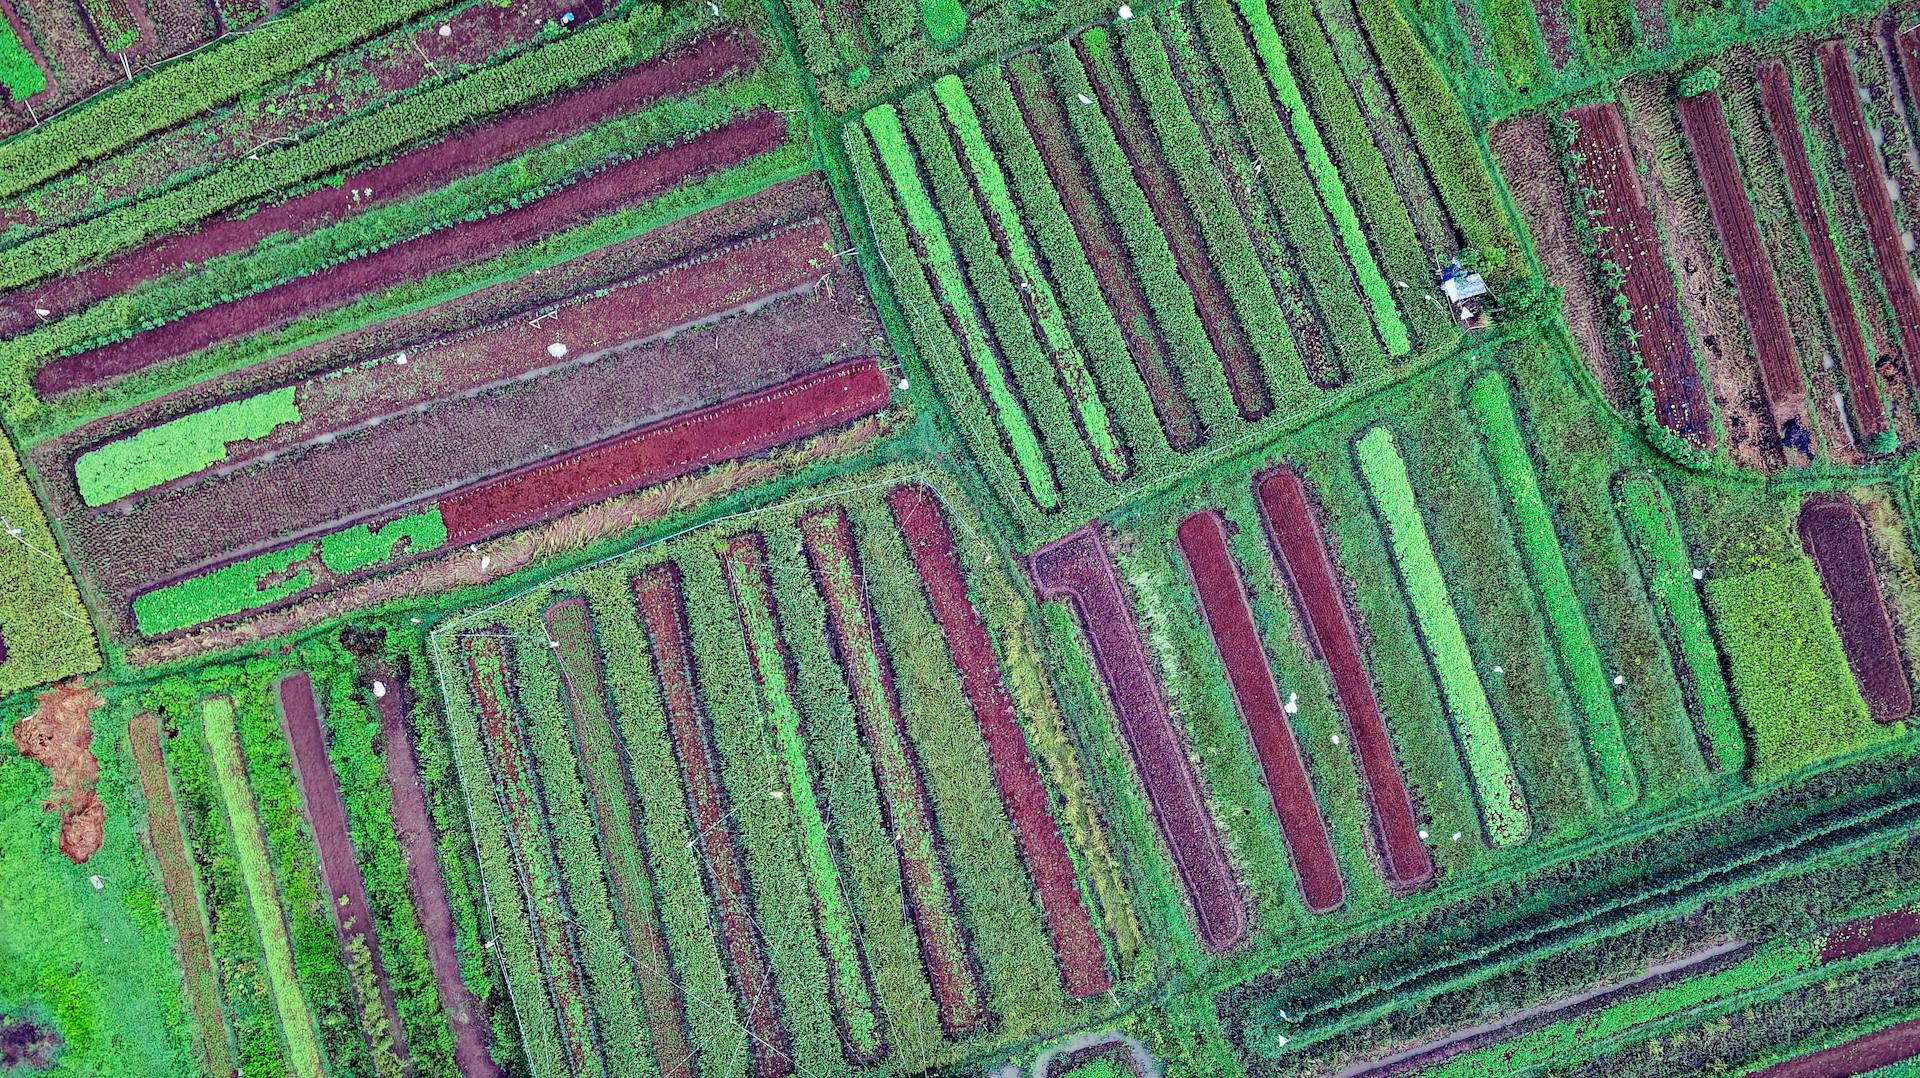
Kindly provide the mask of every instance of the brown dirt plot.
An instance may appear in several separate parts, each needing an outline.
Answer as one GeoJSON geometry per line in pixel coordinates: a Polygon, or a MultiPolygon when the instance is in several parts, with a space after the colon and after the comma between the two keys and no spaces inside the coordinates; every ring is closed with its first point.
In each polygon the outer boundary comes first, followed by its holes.
{"type": "Polygon", "coordinates": [[[51,794],[43,807],[60,812],[59,849],[76,864],[82,863],[101,847],[105,809],[92,788],[99,774],[98,762],[91,749],[90,712],[105,702],[76,678],[38,694],[36,710],[15,724],[12,738],[19,753],[46,766],[52,778],[51,794]]]}

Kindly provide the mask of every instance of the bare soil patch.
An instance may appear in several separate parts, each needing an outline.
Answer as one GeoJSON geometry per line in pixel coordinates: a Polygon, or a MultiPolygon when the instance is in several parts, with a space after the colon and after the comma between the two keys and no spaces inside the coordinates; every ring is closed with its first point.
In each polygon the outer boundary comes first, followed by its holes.
{"type": "Polygon", "coordinates": [[[90,712],[105,702],[76,678],[38,694],[36,710],[15,724],[11,736],[19,753],[44,765],[52,778],[52,789],[44,808],[60,812],[59,849],[75,864],[83,863],[102,845],[104,808],[93,788],[99,773],[98,762],[91,749],[90,712]]]}

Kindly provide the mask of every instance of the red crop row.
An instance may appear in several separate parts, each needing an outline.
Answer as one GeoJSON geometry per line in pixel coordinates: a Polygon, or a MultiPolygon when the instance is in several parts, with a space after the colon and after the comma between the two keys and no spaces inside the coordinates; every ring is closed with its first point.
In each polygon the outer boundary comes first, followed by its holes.
{"type": "Polygon", "coordinates": [[[864,577],[845,509],[835,506],[810,512],[797,520],[805,555],[824,596],[829,626],[850,690],[856,721],[871,760],[883,824],[896,838],[901,882],[944,1031],[954,1037],[977,1028],[988,1017],[984,995],[955,903],[920,765],[901,712],[892,667],[864,590],[864,577]]]}
{"type": "MultiPolygon", "coordinates": [[[[324,60],[325,80],[312,68],[271,88],[252,101],[220,109],[192,123],[180,125],[102,161],[85,166],[35,190],[33,209],[17,203],[0,208],[0,231],[17,224],[44,230],[100,212],[114,203],[139,197],[179,176],[190,176],[332,123],[418,85],[436,73],[460,71],[518,47],[549,21],[572,9],[580,19],[592,17],[586,6],[569,0],[530,0],[507,7],[492,3],[472,3],[416,30],[399,29],[324,60]]],[[[168,0],[196,8],[204,19],[208,8],[203,0],[168,0]]]]}
{"type": "Polygon", "coordinates": [[[888,400],[888,384],[875,358],[847,360],[752,395],[726,401],[482,483],[442,499],[440,506],[451,544],[470,543],[613,496],[687,474],[713,463],[746,457],[829,429],[880,410],[888,400]]]}
{"type": "Polygon", "coordinates": [[[1890,624],[1861,521],[1850,500],[1840,497],[1809,499],[1801,509],[1797,525],[1800,540],[1817,567],[1822,586],[1828,597],[1845,654],[1873,718],[1881,722],[1895,722],[1912,715],[1913,703],[1910,681],[1890,624]]]}
{"type": "Polygon", "coordinates": [[[1115,224],[1106,216],[1087,168],[1070,141],[1067,121],[1051,82],[1038,69],[1034,56],[1023,56],[1009,61],[1008,70],[1019,111],[1092,269],[1103,296],[1125,338],[1130,355],[1148,391],[1157,418],[1171,447],[1182,452],[1200,444],[1201,433],[1197,416],[1181,388],[1162,339],[1152,329],[1147,299],[1131,268],[1115,224]]]}
{"type": "Polygon", "coordinates": [[[437,142],[422,144],[375,165],[263,209],[245,207],[227,212],[184,234],[155,241],[38,286],[14,291],[0,307],[0,335],[15,334],[41,317],[55,317],[210,259],[252,250],[269,236],[300,236],[374,207],[432,191],[460,177],[476,174],[540,145],[554,142],[602,121],[640,109],[664,97],[688,94],[736,73],[758,60],[759,48],[752,37],[738,30],[711,34],[630,69],[607,82],[576,88],[550,99],[529,104],[462,129],[437,142]]]}
{"type": "Polygon", "coordinates": [[[201,904],[164,763],[162,745],[155,717],[144,710],[128,721],[127,733],[146,804],[148,840],[159,869],[169,920],[178,942],[178,960],[183,973],[188,1006],[195,1019],[195,1044],[208,1074],[231,1074],[234,1069],[229,1053],[218,980],[203,923],[201,904]]]}
{"type": "Polygon", "coordinates": [[[1076,998],[1088,998],[1112,987],[1102,948],[1077,885],[1073,865],[1049,806],[1049,797],[1033,761],[985,624],[970,600],[955,542],[938,496],[924,484],[897,486],[887,494],[887,503],[925,592],[984,740],[996,789],[1014,828],[1016,842],[1034,884],[1067,991],[1076,998]]]}
{"type": "Polygon", "coordinates": [[[1359,637],[1305,486],[1293,471],[1283,466],[1260,473],[1254,480],[1255,493],[1270,544],[1287,581],[1309,642],[1327,667],[1363,776],[1386,881],[1394,889],[1410,889],[1426,883],[1433,875],[1432,857],[1418,835],[1413,806],[1378,705],[1359,637]]]}
{"type": "Polygon", "coordinates": [[[232,338],[260,332],[310,314],[338,307],[397,284],[484,259],[653,197],[777,148],[787,137],[786,119],[770,110],[756,109],[716,128],[662,145],[526,204],[484,218],[457,223],[228,303],[195,311],[155,329],[44,364],[34,375],[35,389],[45,397],[110,381],[232,338]]]}
{"type": "Polygon", "coordinates": [[[1837,256],[1801,131],[1787,71],[1779,60],[1766,60],[1754,68],[1760,99],[1768,118],[1802,235],[1807,238],[1816,276],[1846,381],[1858,438],[1863,444],[1887,429],[1875,372],[1868,356],[1844,270],[1837,256]]]}
{"type": "Polygon", "coordinates": [[[1253,353],[1203,243],[1192,210],[1162,156],[1138,97],[1117,70],[1117,57],[1108,55],[1103,62],[1093,60],[1083,38],[1074,41],[1100,105],[1171,250],[1179,274],[1191,294],[1206,335],[1222,367],[1240,417],[1252,421],[1266,415],[1270,402],[1253,353]]]}
{"type": "Polygon", "coordinates": [[[1228,861],[1184,742],[1176,728],[1151,667],[1137,625],[1101,536],[1089,525],[1032,554],[1030,573],[1041,598],[1068,602],[1079,618],[1114,710],[1121,737],[1125,741],[1194,916],[1199,937],[1208,951],[1225,951],[1244,939],[1249,929],[1248,913],[1239,883],[1228,861]]]}
{"type": "Polygon", "coordinates": [[[1819,954],[1821,963],[1833,962],[1920,938],[1920,909],[1902,908],[1841,923],[1829,930],[1819,954]]]}
{"type": "Polygon", "coordinates": [[[435,837],[413,746],[408,716],[410,703],[406,686],[383,664],[375,662],[366,669],[365,680],[379,716],[385,773],[391,797],[393,824],[406,869],[408,887],[438,989],[439,999],[454,1036],[454,1057],[461,1074],[474,1078],[496,1078],[503,1073],[491,1057],[489,1027],[478,1003],[462,979],[455,941],[453,920],[438,859],[435,837]]]}
{"type": "Polygon", "coordinates": [[[1733,277],[1739,305],[1754,350],[1760,385],[1773,416],[1781,444],[1807,457],[1812,450],[1805,394],[1774,275],[1737,160],[1718,92],[1711,91],[1676,99],[1675,106],[1707,198],[1710,214],[1733,277]]]}
{"type": "Polygon", "coordinates": [[[602,837],[609,888],[637,976],[638,991],[647,1022],[650,1052],[663,1078],[687,1078],[694,1073],[695,1056],[688,1038],[680,996],[670,972],[671,960],[650,897],[655,888],[644,861],[637,795],[633,788],[625,748],[614,725],[590,613],[584,598],[574,597],[556,602],[544,612],[543,623],[553,648],[571,718],[569,733],[582,765],[580,775],[602,837]]]}
{"type": "Polygon", "coordinates": [[[1226,523],[1217,511],[1207,510],[1188,515],[1176,528],[1177,541],[1200,603],[1201,611],[1221,661],[1225,665],[1236,704],[1253,743],[1306,906],[1312,912],[1328,912],[1344,900],[1344,885],[1310,776],[1282,704],[1239,570],[1227,545],[1226,523]]]}
{"type": "MultiPolygon", "coordinates": [[[[280,718],[312,838],[319,857],[320,876],[343,948],[357,935],[365,946],[396,1055],[404,1063],[407,1053],[392,993],[378,944],[339,786],[327,750],[327,735],[321,723],[310,675],[302,670],[281,677],[275,689],[280,718]]],[[[362,1001],[362,1014],[372,1001],[362,1001]]]]}
{"type": "Polygon", "coordinates": [[[1574,174],[1580,186],[1592,193],[1588,211],[1596,227],[1602,257],[1622,273],[1620,287],[1626,299],[1635,349],[1650,380],[1655,416],[1662,427],[1704,449],[1713,446],[1710,409],[1680,307],[1677,291],[1632,159],[1618,104],[1606,102],[1569,109],[1564,116],[1578,128],[1571,149],[1574,174]]]}
{"type": "Polygon", "coordinates": [[[748,886],[741,849],[731,829],[711,728],[703,708],[689,644],[680,571],[674,562],[656,565],[631,581],[631,590],[647,631],[654,674],[659,684],[670,736],[709,889],[719,916],[719,936],[735,991],[743,1004],[754,1078],[782,1078],[793,1073],[793,1064],[748,886]]]}
{"type": "Polygon", "coordinates": [[[1816,49],[1824,95],[1852,192],[1863,218],[1873,258],[1891,307],[1910,376],[1920,380],[1920,370],[1913,370],[1915,360],[1920,358],[1920,295],[1907,262],[1900,226],[1896,223],[1879,152],[1866,126],[1858,88],[1851,70],[1844,40],[1822,42],[1816,49]]]}
{"type": "Polygon", "coordinates": [[[597,1039],[564,899],[560,891],[557,867],[552,863],[533,761],[523,738],[521,723],[506,685],[506,670],[512,660],[505,627],[491,626],[462,641],[471,685],[480,714],[482,747],[491,773],[495,806],[506,829],[513,868],[519,880],[544,976],[559,1022],[559,1035],[572,1072],[583,1073],[598,1056],[597,1039]]]}

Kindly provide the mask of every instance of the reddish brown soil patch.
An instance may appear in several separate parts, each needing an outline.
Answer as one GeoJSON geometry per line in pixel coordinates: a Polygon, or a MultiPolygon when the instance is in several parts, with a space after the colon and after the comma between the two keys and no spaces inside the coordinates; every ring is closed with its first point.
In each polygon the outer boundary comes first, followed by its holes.
{"type": "Polygon", "coordinates": [[[1920,1055],[1920,1018],[1900,1023],[1865,1035],[1854,1040],[1755,1072],[1750,1078],[1852,1078],[1920,1055]]]}
{"type": "Polygon", "coordinates": [[[1920,938],[1920,910],[1902,908],[1841,923],[1829,930],[1819,954],[1821,963],[1837,961],[1920,938]]]}
{"type": "Polygon", "coordinates": [[[1607,400],[1617,409],[1628,410],[1633,404],[1607,341],[1608,315],[1595,288],[1590,259],[1584,252],[1570,212],[1575,208],[1551,140],[1548,117],[1537,113],[1525,113],[1501,121],[1489,130],[1489,142],[1503,175],[1510,179],[1510,189],[1533,240],[1547,278],[1562,290],[1561,309],[1573,341],[1607,400]]]}
{"type": "Polygon", "coordinates": [[[1773,418],[1775,434],[1791,464],[1805,464],[1811,457],[1813,448],[1803,385],[1774,277],[1735,154],[1718,93],[1710,91],[1674,102],[1698,169],[1723,254],[1733,276],[1737,298],[1754,351],[1759,382],[1773,418]]]}
{"type": "Polygon", "coordinates": [[[1913,712],[1912,686],[1895,640],[1860,517],[1849,499],[1838,497],[1809,499],[1801,509],[1797,526],[1801,542],[1816,565],[1849,664],[1875,721],[1892,722],[1906,718],[1913,712]]]}
{"type": "Polygon", "coordinates": [[[1065,1078],[1078,1068],[1099,1062],[1105,1062],[1126,1078],[1145,1078],[1140,1069],[1138,1061],[1132,1049],[1124,1042],[1111,1042],[1080,1049],[1049,1061],[1046,1078],[1065,1078]]]}
{"type": "Polygon", "coordinates": [[[1920,377],[1914,361],[1920,354],[1920,288],[1914,284],[1890,198],[1880,156],[1867,128],[1845,41],[1824,41],[1816,50],[1824,96],[1854,198],[1863,216],[1872,256],[1892,308],[1909,377],[1920,377]]]}
{"type": "Polygon", "coordinates": [[[105,702],[75,678],[36,695],[36,710],[13,725],[13,743],[21,754],[46,766],[52,779],[51,793],[43,808],[59,811],[59,849],[75,864],[83,863],[101,846],[105,811],[93,788],[100,771],[91,748],[90,712],[105,702]]]}
{"type": "Polygon", "coordinates": [[[1681,311],[1679,297],[1653,218],[1635,168],[1621,111],[1616,103],[1606,102],[1572,108],[1564,116],[1577,127],[1572,150],[1574,175],[1584,189],[1593,192],[1590,210],[1599,232],[1600,256],[1619,268],[1637,355],[1649,378],[1654,402],[1654,419],[1664,428],[1704,450],[1714,444],[1710,409],[1681,311]]]}
{"type": "Polygon", "coordinates": [[[146,802],[149,842],[159,869],[168,916],[174,930],[188,1005],[194,1017],[194,1045],[207,1075],[230,1075],[235,1071],[229,1051],[218,976],[207,941],[203,910],[164,762],[162,743],[155,716],[143,711],[129,720],[128,737],[146,802]]]}
{"type": "Polygon", "coordinates": [[[406,685],[384,663],[374,662],[366,667],[365,681],[379,716],[386,778],[391,794],[393,824],[406,869],[408,886],[437,985],[440,1002],[454,1036],[454,1057],[462,1076],[485,1078],[502,1074],[489,1049],[490,1028],[477,1002],[461,977],[452,916],[436,851],[436,840],[412,742],[408,716],[411,698],[406,685]]]}
{"type": "Polygon", "coordinates": [[[985,742],[996,788],[1014,829],[1021,855],[1033,880],[1067,991],[1076,998],[1087,998],[1111,988],[1102,947],[1076,883],[1074,868],[1049,807],[1049,797],[1035,766],[985,624],[971,601],[945,510],[932,488],[916,484],[897,487],[887,494],[888,505],[934,613],[985,742]]]}
{"type": "Polygon", "coordinates": [[[1531,4],[1548,58],[1553,68],[1557,70],[1565,67],[1572,57],[1571,34],[1567,13],[1562,0],[1532,0],[1531,4]]]}
{"type": "Polygon", "coordinates": [[[660,688],[674,754],[683,778],[683,787],[707,884],[718,918],[719,942],[735,995],[741,1000],[751,1044],[749,1049],[755,1078],[782,1078],[793,1073],[793,1064],[744,866],[744,854],[728,820],[727,798],[720,780],[718,758],[692,659],[680,571],[676,563],[666,562],[651,568],[629,583],[647,631],[654,675],[660,688]]]}
{"type": "MultiPolygon", "coordinates": [[[[357,937],[363,945],[392,1042],[391,1051],[404,1066],[407,1056],[402,1030],[375,931],[338,781],[327,752],[327,735],[321,721],[310,674],[298,670],[280,679],[275,688],[278,710],[301,794],[301,799],[319,861],[320,873],[341,944],[351,954],[350,942],[357,937]]],[[[366,1013],[370,1001],[361,1000],[360,1011],[366,1013]]],[[[355,983],[356,993],[365,986],[355,983]]]]}
{"type": "Polygon", "coordinates": [[[1068,602],[1078,618],[1107,691],[1116,720],[1191,909],[1200,940],[1207,950],[1218,953],[1232,948],[1247,936],[1250,926],[1244,896],[1224,850],[1187,747],[1167,707],[1136,622],[1104,543],[1093,527],[1085,527],[1031,555],[1030,572],[1041,599],[1068,602]]]}
{"type": "Polygon", "coordinates": [[[1430,853],[1418,836],[1414,809],[1377,702],[1360,639],[1345,601],[1344,590],[1323,539],[1313,503],[1300,477],[1283,466],[1258,474],[1254,480],[1255,493],[1268,537],[1301,619],[1308,643],[1327,665],[1365,783],[1385,881],[1396,890],[1422,886],[1434,875],[1430,853]]]}
{"type": "Polygon", "coordinates": [[[1868,355],[1845,274],[1830,233],[1795,108],[1788,72],[1778,60],[1767,60],[1755,66],[1755,79],[1788,183],[1801,232],[1807,239],[1823,302],[1848,389],[1855,430],[1862,444],[1887,429],[1877,376],[1868,355]]]}
{"type": "Polygon", "coordinates": [[[1161,154],[1139,98],[1120,73],[1115,55],[1094,56],[1079,37],[1074,44],[1090,79],[1101,108],[1171,250],[1177,270],[1192,297],[1207,336],[1224,373],[1240,417],[1252,421],[1264,416],[1271,405],[1252,350],[1234,314],[1231,302],[1204,246],[1193,212],[1161,154]]]}
{"type": "Polygon", "coordinates": [[[1128,350],[1144,383],[1165,436],[1175,451],[1190,450],[1202,440],[1199,421],[1179,382],[1160,336],[1154,331],[1147,299],[1130,265],[1116,227],[1103,209],[1090,174],[1071,142],[1068,125],[1056,93],[1032,55],[1013,58],[1006,68],[1024,122],[1068,215],[1105,300],[1125,338],[1128,350]]]}
{"type": "Polygon", "coordinates": [[[63,1042],[58,1033],[51,1027],[39,1025],[31,1020],[0,1015],[0,1068],[6,1068],[10,1074],[17,1068],[22,1074],[51,1068],[54,1058],[63,1042]]]}
{"type": "Polygon", "coordinates": [[[1306,906],[1316,914],[1337,908],[1344,899],[1344,885],[1312,782],[1281,701],[1239,570],[1228,547],[1227,523],[1217,511],[1207,510],[1188,515],[1176,528],[1177,540],[1218,656],[1226,669],[1233,696],[1256,752],[1306,906]]]}

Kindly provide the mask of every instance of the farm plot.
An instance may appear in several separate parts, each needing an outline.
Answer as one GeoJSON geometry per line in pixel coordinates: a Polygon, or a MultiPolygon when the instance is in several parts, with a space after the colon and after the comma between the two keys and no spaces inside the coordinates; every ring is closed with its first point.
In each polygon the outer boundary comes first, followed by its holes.
{"type": "Polygon", "coordinates": [[[1403,364],[1460,339],[1437,289],[1437,268],[1475,238],[1506,251],[1483,185],[1467,174],[1439,176],[1433,147],[1459,119],[1408,104],[1430,62],[1393,33],[1402,28],[1371,4],[1332,33],[1308,9],[1202,0],[1099,27],[869,110],[840,129],[862,203],[916,349],[978,458],[1033,539],[1053,539],[1144,486],[1185,467],[1190,455],[1260,430],[1295,425],[1403,364]],[[1415,67],[1382,83],[1359,36],[1415,67]]]}
{"type": "Polygon", "coordinates": [[[1828,597],[1847,660],[1874,720],[1894,723],[1911,716],[1913,708],[1911,682],[1881,596],[1880,585],[1861,519],[1850,500],[1841,497],[1809,499],[1801,508],[1798,523],[1799,538],[1819,573],[1821,585],[1828,597]]]}
{"type": "Polygon", "coordinates": [[[759,198],[754,208],[723,207],[672,225],[650,241],[556,266],[557,283],[515,288],[447,313],[453,334],[370,356],[396,339],[379,336],[289,359],[293,382],[252,370],[42,443],[39,456],[70,509],[71,535],[94,559],[96,586],[140,599],[140,631],[151,636],[328,590],[344,581],[542,523],[616,496],[816,439],[882,412],[891,391],[870,351],[879,344],[879,326],[850,266],[831,259],[835,231],[812,181],[759,198]],[[166,567],[125,543],[135,522],[170,530],[166,567]],[[246,508],[264,497],[287,507],[271,519],[246,508]],[[424,443],[468,446],[460,456],[418,453],[424,443]],[[496,304],[539,303],[501,323],[496,304]],[[192,408],[222,391],[247,395],[192,408]],[[752,366],[732,361],[743,353],[762,357],[752,366]],[[311,492],[288,502],[286,490],[311,492]]]}
{"type": "MultiPolygon", "coordinates": [[[[1032,661],[1021,605],[949,487],[896,466],[590,567],[435,631],[434,662],[460,674],[448,683],[457,770],[470,793],[499,777],[482,741],[527,743],[540,764],[513,805],[470,799],[487,893],[501,933],[527,903],[522,865],[549,865],[543,901],[615,924],[628,907],[659,936],[661,993],[679,985],[697,1075],[736,1073],[746,1059],[757,1076],[840,1071],[850,1065],[920,1070],[1057,1028],[1111,981],[1102,932],[1121,911],[1102,904],[1096,921],[1077,881],[1103,847],[1060,837],[1090,818],[1085,786],[1045,748],[1061,735],[1044,679],[1010,663],[1032,661]],[[625,816],[586,843],[568,841],[571,815],[606,803],[625,816]],[[913,574],[869,575],[864,566],[911,566],[913,574]],[[651,896],[651,916],[621,898],[651,896]],[[985,774],[1000,797],[979,797],[985,774]]],[[[534,948],[530,939],[507,947],[502,961],[535,1073],[550,1073],[564,1057],[537,1049],[562,1020],[546,985],[558,946],[534,948]]],[[[600,1029],[615,1018],[595,988],[590,1013],[600,1029]]]]}
{"type": "Polygon", "coordinates": [[[0,695],[99,669],[99,647],[71,576],[56,546],[43,511],[16,458],[10,441],[0,441],[0,520],[13,541],[0,548],[0,695]]]}

